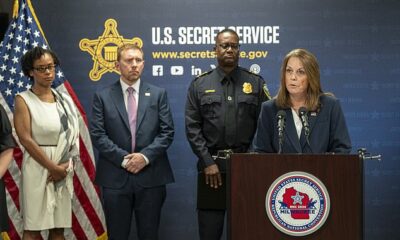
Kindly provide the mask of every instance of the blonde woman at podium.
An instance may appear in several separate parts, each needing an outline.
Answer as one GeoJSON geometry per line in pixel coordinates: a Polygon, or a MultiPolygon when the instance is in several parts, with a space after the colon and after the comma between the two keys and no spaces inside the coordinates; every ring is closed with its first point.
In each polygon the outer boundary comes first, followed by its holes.
{"type": "Polygon", "coordinates": [[[350,153],[351,149],[351,143],[343,112],[339,100],[330,93],[323,92],[321,87],[319,66],[316,57],[311,53],[304,49],[294,49],[287,54],[283,61],[281,69],[281,81],[278,93],[272,100],[263,103],[260,115],[258,121],[257,130],[253,142],[253,151],[264,153],[350,153]]]}

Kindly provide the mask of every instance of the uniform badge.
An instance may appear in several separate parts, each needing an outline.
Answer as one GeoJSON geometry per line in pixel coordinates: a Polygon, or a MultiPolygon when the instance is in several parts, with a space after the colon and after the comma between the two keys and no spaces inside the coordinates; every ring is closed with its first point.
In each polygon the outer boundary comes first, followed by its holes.
{"type": "Polygon", "coordinates": [[[215,89],[208,89],[210,90],[205,90],[205,93],[214,93],[215,91],[215,89]]]}
{"type": "Polygon", "coordinates": [[[246,82],[243,84],[243,92],[247,94],[253,93],[252,92],[252,85],[250,83],[246,82]]]}

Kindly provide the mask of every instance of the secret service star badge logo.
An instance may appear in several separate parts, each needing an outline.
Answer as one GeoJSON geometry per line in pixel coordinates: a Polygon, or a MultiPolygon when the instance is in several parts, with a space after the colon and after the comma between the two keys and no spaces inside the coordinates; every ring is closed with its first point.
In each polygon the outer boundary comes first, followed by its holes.
{"type": "Polygon", "coordinates": [[[114,72],[120,74],[115,67],[115,62],[117,59],[117,51],[118,47],[124,44],[135,44],[140,47],[144,46],[143,45],[143,41],[139,38],[135,37],[131,39],[126,39],[118,33],[117,28],[117,24],[116,20],[112,19],[106,20],[104,25],[105,27],[103,34],[94,40],[90,40],[85,38],[80,41],[79,46],[81,50],[89,53],[92,57],[93,63],[93,67],[90,72],[89,76],[92,81],[97,81],[101,78],[104,73],[109,72],[114,72]]]}

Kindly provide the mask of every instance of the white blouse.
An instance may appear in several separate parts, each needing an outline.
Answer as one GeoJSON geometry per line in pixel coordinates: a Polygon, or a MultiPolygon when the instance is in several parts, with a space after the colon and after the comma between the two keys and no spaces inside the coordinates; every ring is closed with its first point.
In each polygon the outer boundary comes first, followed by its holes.
{"type": "Polygon", "coordinates": [[[296,111],[292,108],[292,112],[293,118],[295,125],[298,137],[300,139],[302,128],[303,126],[301,120],[296,111]]]}

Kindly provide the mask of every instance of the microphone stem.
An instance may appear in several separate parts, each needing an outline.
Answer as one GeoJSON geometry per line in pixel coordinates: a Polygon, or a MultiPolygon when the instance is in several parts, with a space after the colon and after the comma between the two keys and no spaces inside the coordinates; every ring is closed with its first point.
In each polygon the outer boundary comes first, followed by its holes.
{"type": "Polygon", "coordinates": [[[308,135],[307,137],[306,135],[306,142],[309,148],[311,153],[313,153],[313,151],[310,144],[309,139],[308,135]]]}
{"type": "Polygon", "coordinates": [[[278,146],[279,144],[278,149],[278,154],[281,154],[282,152],[283,140],[283,136],[279,136],[278,146]]]}

